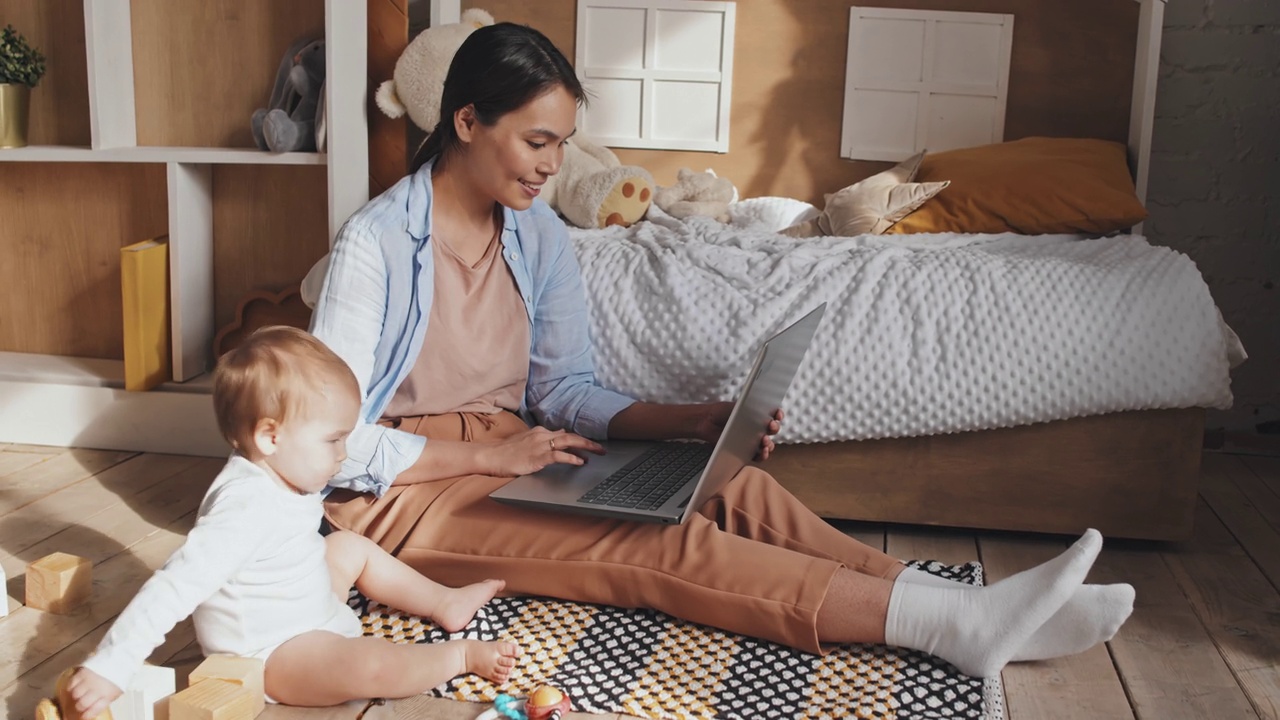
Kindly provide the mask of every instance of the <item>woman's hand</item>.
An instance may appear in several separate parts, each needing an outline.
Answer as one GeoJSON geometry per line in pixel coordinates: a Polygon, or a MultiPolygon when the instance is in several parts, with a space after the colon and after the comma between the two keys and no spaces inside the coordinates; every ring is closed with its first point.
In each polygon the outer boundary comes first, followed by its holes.
{"type": "MultiPolygon", "coordinates": [[[[695,427],[695,438],[714,444],[719,438],[729,418],[734,403],[726,402],[705,403],[702,407],[705,411],[699,419],[695,427]]],[[[767,460],[772,453],[776,446],[773,440],[773,436],[780,432],[782,422],[784,418],[784,412],[780,409],[775,412],[772,420],[767,424],[758,454],[755,459],[761,461],[767,460]]]]}
{"type": "MultiPolygon", "coordinates": [[[[74,703],[77,715],[86,718],[96,718],[108,708],[109,704],[122,695],[122,690],[109,681],[86,668],[80,667],[67,684],[67,691],[74,703]]],[[[64,711],[64,716],[71,714],[64,711]]]]}
{"type": "Polygon", "coordinates": [[[533,473],[555,463],[582,465],[587,461],[574,451],[583,451],[601,455],[606,452],[601,445],[585,437],[563,431],[553,431],[540,427],[536,427],[491,444],[485,451],[488,468],[486,474],[502,477],[511,477],[533,473]]]}

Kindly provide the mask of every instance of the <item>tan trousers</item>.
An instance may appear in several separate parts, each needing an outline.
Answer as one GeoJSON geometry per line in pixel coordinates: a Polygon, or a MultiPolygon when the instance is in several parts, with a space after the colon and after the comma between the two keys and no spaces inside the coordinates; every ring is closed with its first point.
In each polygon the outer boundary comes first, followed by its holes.
{"type": "MultiPolygon", "coordinates": [[[[334,526],[362,533],[424,574],[447,586],[459,586],[492,577],[506,580],[506,594],[545,596],[612,606],[653,608],[679,618],[820,653],[815,621],[835,571],[841,566],[883,578],[899,561],[838,531],[808,510],[767,473],[749,466],[683,525],[663,525],[516,508],[488,499],[488,494],[510,479],[476,475],[392,488],[381,498],[345,491],[331,493],[325,512],[334,526]]],[[[497,415],[454,414],[404,419],[400,428],[433,439],[477,441],[502,439],[527,428],[516,416],[505,412],[497,415]]]]}

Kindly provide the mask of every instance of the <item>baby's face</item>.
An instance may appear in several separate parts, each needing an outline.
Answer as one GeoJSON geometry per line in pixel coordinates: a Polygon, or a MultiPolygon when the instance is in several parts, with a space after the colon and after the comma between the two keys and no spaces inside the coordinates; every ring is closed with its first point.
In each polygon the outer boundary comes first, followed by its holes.
{"type": "Polygon", "coordinates": [[[292,418],[281,426],[278,434],[277,451],[267,458],[267,463],[285,483],[301,493],[319,492],[339,470],[346,457],[346,441],[357,422],[360,408],[359,400],[355,393],[329,386],[322,397],[315,400],[308,415],[292,418]]]}

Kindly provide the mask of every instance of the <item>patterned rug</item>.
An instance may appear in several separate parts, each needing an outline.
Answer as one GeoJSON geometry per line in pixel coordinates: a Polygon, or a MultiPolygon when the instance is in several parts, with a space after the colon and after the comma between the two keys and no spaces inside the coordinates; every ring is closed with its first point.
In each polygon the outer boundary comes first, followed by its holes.
{"type": "MultiPolygon", "coordinates": [[[[509,683],[501,689],[474,675],[461,676],[433,690],[435,696],[463,701],[491,702],[499,692],[522,697],[544,682],[561,688],[571,697],[574,710],[592,713],[621,713],[658,720],[780,720],[792,718],[1004,719],[1003,694],[999,679],[985,681],[964,675],[949,664],[925,653],[877,645],[846,645],[822,657],[768,642],[689,623],[653,611],[628,610],[538,598],[498,598],[486,605],[468,628],[451,636],[418,617],[408,616],[352,593],[351,604],[361,616],[367,635],[385,637],[396,642],[439,642],[450,638],[501,639],[518,643],[524,651],[509,683]]],[[[914,568],[981,586],[983,569],[977,562],[954,567],[935,562],[911,562],[914,568]]]]}

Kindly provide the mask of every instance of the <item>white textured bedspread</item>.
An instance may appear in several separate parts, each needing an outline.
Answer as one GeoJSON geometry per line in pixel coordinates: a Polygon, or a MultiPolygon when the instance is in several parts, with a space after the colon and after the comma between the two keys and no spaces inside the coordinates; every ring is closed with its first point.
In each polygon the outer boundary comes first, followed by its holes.
{"type": "Polygon", "coordinates": [[[599,380],[603,385],[641,399],[670,402],[733,399],[761,341],[824,300],[828,309],[784,406],[788,414],[780,442],[805,442],[914,436],[1003,427],[1124,410],[1230,406],[1228,348],[1238,340],[1222,322],[1201,275],[1188,257],[1135,236],[1083,240],[1072,236],[959,235],[792,239],[774,234],[762,225],[732,226],[701,218],[679,221],[660,215],[627,229],[570,230],[586,284],[599,380]]]}

